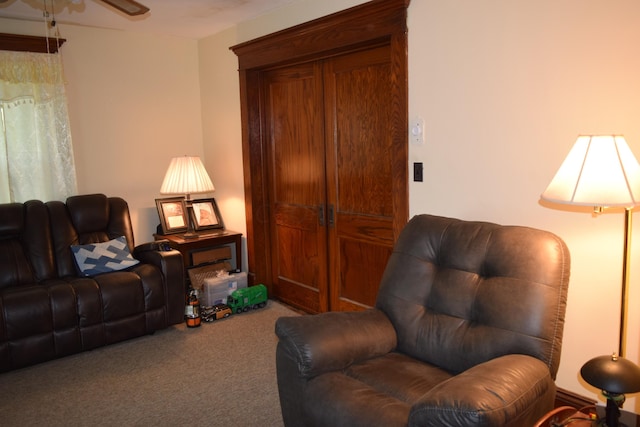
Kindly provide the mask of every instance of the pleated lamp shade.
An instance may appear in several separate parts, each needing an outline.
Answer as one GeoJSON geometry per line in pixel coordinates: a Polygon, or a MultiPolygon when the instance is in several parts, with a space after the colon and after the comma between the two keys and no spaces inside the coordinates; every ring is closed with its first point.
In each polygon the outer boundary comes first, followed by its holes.
{"type": "Polygon", "coordinates": [[[632,207],[640,203],[640,167],[623,136],[609,135],[602,136],[579,136],[576,142],[545,191],[540,198],[551,202],[574,205],[608,207],[632,207]]]}
{"type": "Polygon", "coordinates": [[[188,199],[190,194],[213,192],[215,188],[200,158],[196,156],[193,157],[187,156],[173,158],[168,168],[160,190],[160,194],[186,194],[188,199]]]}

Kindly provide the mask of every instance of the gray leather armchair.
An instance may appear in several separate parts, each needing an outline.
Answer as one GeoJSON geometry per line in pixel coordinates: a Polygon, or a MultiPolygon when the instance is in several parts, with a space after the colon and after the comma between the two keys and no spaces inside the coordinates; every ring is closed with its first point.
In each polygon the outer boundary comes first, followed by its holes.
{"type": "Polygon", "coordinates": [[[276,330],[279,340],[276,357],[279,394],[284,421],[286,426],[385,426],[530,426],[553,407],[556,390],[554,381],[559,364],[571,258],[563,241],[551,233],[530,228],[421,215],[410,221],[400,235],[382,278],[375,308],[362,312],[335,312],[277,319],[276,330]]]}

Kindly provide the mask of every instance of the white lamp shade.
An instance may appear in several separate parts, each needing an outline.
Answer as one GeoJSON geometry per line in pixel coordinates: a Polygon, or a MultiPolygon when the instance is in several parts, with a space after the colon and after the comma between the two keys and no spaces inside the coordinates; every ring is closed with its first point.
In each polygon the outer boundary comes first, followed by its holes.
{"type": "Polygon", "coordinates": [[[173,158],[168,168],[160,190],[160,194],[187,194],[204,193],[214,191],[214,186],[206,170],[199,157],[182,156],[173,158]]]}
{"type": "Polygon", "coordinates": [[[545,200],[556,203],[602,207],[631,207],[637,205],[640,201],[640,167],[623,136],[607,135],[609,136],[579,136],[576,142],[547,188],[540,197],[545,200]]]}

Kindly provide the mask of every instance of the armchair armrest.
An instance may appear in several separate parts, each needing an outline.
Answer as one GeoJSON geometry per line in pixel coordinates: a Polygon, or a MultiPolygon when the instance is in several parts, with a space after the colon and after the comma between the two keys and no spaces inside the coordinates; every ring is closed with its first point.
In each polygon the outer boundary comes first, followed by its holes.
{"type": "Polygon", "coordinates": [[[326,372],[342,369],[357,361],[385,354],[393,350],[396,346],[397,342],[395,330],[387,317],[382,311],[375,309],[371,309],[361,312],[332,312],[314,315],[295,317],[282,317],[276,321],[276,333],[280,340],[279,347],[297,366],[300,376],[307,378],[326,372]]]}
{"type": "Polygon", "coordinates": [[[164,279],[167,310],[167,319],[170,325],[180,323],[184,320],[184,310],[186,290],[185,285],[185,277],[183,259],[181,253],[176,250],[158,250],[158,246],[153,243],[146,243],[138,246],[134,249],[133,256],[142,263],[154,265],[160,270],[164,279]]]}
{"type": "Polygon", "coordinates": [[[533,425],[540,414],[552,409],[556,391],[555,384],[550,376],[549,367],[534,357],[518,354],[499,357],[473,367],[436,386],[426,394],[412,407],[409,420],[409,426],[473,425],[482,426],[514,426],[533,425]]]}

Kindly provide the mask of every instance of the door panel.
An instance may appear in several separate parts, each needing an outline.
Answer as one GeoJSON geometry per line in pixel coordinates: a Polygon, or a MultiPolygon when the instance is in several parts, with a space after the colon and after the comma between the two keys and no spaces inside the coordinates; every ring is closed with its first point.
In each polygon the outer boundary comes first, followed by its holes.
{"type": "Polygon", "coordinates": [[[392,91],[390,51],[389,45],[350,54],[324,61],[325,93],[325,132],[327,139],[327,184],[328,204],[334,207],[335,219],[333,226],[329,228],[330,310],[360,310],[373,305],[381,277],[394,243],[393,169],[395,162],[393,143],[392,121],[389,95],[392,91]]]}
{"type": "Polygon", "coordinates": [[[282,300],[311,312],[327,311],[328,306],[327,249],[326,230],[324,223],[326,192],[324,131],[321,69],[319,64],[302,64],[271,71],[264,74],[265,120],[266,145],[268,160],[268,187],[270,209],[272,282],[274,293],[282,300]]]}
{"type": "Polygon", "coordinates": [[[379,282],[391,252],[391,248],[387,245],[380,245],[351,239],[341,238],[339,252],[341,269],[340,273],[338,307],[334,310],[358,310],[365,306],[373,307],[375,303],[379,282]]]}

